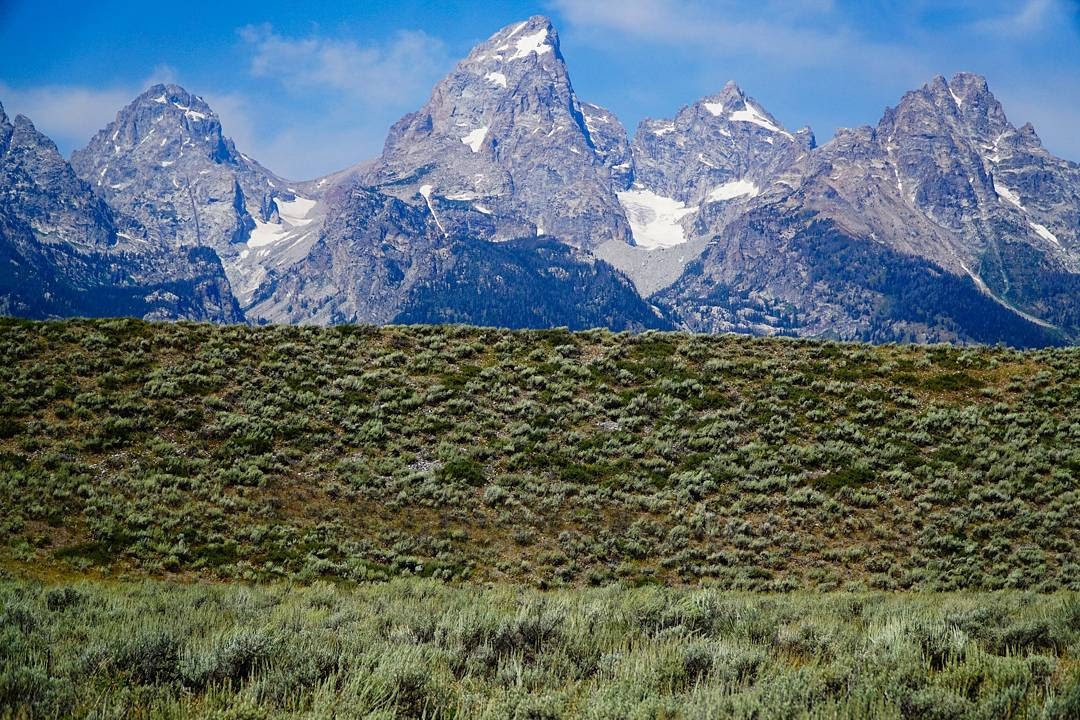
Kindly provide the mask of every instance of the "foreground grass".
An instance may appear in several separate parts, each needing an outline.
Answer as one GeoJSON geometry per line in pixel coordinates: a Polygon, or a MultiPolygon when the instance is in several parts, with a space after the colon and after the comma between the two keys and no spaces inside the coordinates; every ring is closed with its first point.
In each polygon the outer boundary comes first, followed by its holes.
{"type": "Polygon", "coordinates": [[[1080,597],[1075,593],[1040,595],[1015,593],[760,595],[710,590],[615,587],[542,592],[497,585],[456,587],[429,580],[402,580],[350,589],[320,582],[311,586],[84,582],[67,585],[8,579],[0,582],[0,717],[209,717],[706,718],[842,717],[857,718],[1080,718],[1080,597]]]}
{"type": "Polygon", "coordinates": [[[257,328],[108,320],[41,323],[0,320],[0,562],[7,567],[248,579],[342,579],[358,582],[408,575],[542,585],[710,583],[728,588],[774,591],[800,589],[1080,589],[1080,349],[1019,352],[990,348],[890,347],[680,334],[494,330],[456,327],[257,328]]]}

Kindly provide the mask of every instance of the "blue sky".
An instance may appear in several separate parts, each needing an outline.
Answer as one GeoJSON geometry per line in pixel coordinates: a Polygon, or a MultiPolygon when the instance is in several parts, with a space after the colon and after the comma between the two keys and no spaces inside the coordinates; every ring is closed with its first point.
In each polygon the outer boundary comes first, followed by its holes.
{"type": "Polygon", "coordinates": [[[399,0],[309,3],[274,0],[206,4],[152,2],[0,0],[0,45],[5,49],[0,74],[0,99],[9,113],[24,112],[66,152],[82,145],[139,91],[156,81],[174,81],[207,98],[240,149],[284,176],[304,180],[379,154],[389,124],[426,101],[432,85],[476,44],[507,24],[534,14],[548,14],[556,25],[578,96],[612,109],[632,131],[643,117],[666,117],[734,78],[789,128],[811,125],[822,144],[839,128],[876,123],[885,108],[938,73],[948,76],[962,70],[983,73],[1014,123],[1032,122],[1048,147],[1061,156],[1080,162],[1080,3],[1076,0],[889,0],[879,3],[820,0],[733,2],[726,0],[538,0],[534,2],[487,2],[399,0]]]}

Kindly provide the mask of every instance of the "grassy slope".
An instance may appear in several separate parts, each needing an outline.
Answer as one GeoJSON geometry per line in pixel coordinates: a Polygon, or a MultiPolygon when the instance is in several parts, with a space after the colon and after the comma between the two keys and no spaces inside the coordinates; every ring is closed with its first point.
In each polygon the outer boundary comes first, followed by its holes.
{"type": "Polygon", "coordinates": [[[597,583],[711,583],[738,589],[1080,589],[1080,491],[1080,351],[886,347],[676,334],[525,332],[436,327],[249,328],[111,320],[34,323],[4,320],[0,326],[0,558],[11,569],[60,572],[93,570],[245,578],[342,578],[356,581],[405,574],[551,585],[597,583]]]}

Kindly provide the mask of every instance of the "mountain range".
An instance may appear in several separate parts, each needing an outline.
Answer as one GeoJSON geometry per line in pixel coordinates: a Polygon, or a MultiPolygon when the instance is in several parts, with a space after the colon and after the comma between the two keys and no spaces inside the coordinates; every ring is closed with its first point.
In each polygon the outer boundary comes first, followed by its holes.
{"type": "Polygon", "coordinates": [[[664,119],[647,119],[630,135],[612,112],[577,98],[551,21],[538,16],[502,29],[476,48],[436,85],[427,104],[393,124],[381,155],[315,181],[284,180],[236,148],[206,101],[176,85],[156,85],[139,96],[68,160],[25,117],[0,118],[0,313],[33,318],[128,315],[148,318],[260,323],[453,322],[520,327],[659,329],[822,337],[879,342],[969,342],[1035,346],[1080,343],[1080,166],[1049,154],[1030,125],[1014,127],[980,75],[933,79],[886,110],[876,126],[842,130],[820,147],[809,127],[791,131],[734,83],[664,119]]]}

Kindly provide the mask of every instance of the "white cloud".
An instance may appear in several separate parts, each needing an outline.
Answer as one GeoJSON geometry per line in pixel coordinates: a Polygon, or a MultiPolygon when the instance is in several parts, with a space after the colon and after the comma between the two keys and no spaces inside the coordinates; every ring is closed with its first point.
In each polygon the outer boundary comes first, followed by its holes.
{"type": "Polygon", "coordinates": [[[973,25],[974,30],[995,35],[1014,38],[1029,36],[1042,32],[1064,9],[1058,0],[1028,0],[1018,7],[1011,7],[1005,12],[979,19],[973,25]]]}
{"type": "Polygon", "coordinates": [[[114,119],[117,112],[147,87],[158,82],[172,82],[176,72],[168,66],[158,66],[142,84],[101,88],[78,85],[46,85],[26,87],[16,87],[0,82],[0,100],[9,116],[21,114],[29,118],[39,130],[55,141],[66,156],[73,149],[84,146],[95,133],[114,119]]]}
{"type": "Polygon", "coordinates": [[[239,144],[244,137],[245,117],[265,118],[280,110],[282,102],[320,112],[288,112],[284,122],[260,123],[262,133],[244,141],[246,152],[289,178],[310,178],[368,159],[380,153],[389,126],[403,114],[418,108],[453,62],[443,41],[421,32],[401,31],[381,43],[362,44],[351,38],[314,34],[287,37],[266,24],[239,29],[243,50],[248,54],[250,75],[285,91],[287,101],[272,92],[251,93],[247,105],[221,103],[221,121],[239,144]],[[231,130],[234,117],[240,130],[231,130]]]}
{"type": "Polygon", "coordinates": [[[291,92],[298,95],[327,90],[352,96],[373,106],[399,103],[416,99],[416,94],[429,92],[433,79],[445,70],[450,61],[443,42],[421,32],[399,32],[386,43],[363,45],[351,39],[312,35],[300,38],[290,38],[276,33],[270,25],[242,27],[240,35],[251,55],[250,70],[257,77],[274,79],[291,92]]]}
{"type": "Polygon", "coordinates": [[[579,27],[614,31],[650,41],[698,48],[719,54],[737,51],[750,51],[761,55],[813,63],[830,59],[845,49],[850,49],[855,40],[845,25],[824,21],[834,19],[834,4],[828,0],[807,0],[792,2],[765,0],[754,4],[751,12],[746,12],[747,4],[726,0],[719,2],[704,2],[697,0],[553,0],[551,4],[572,24],[579,27]]]}
{"type": "Polygon", "coordinates": [[[29,118],[39,130],[55,141],[65,155],[75,148],[86,144],[94,133],[113,119],[118,109],[131,100],[132,95],[125,89],[101,89],[73,86],[45,86],[26,88],[16,88],[0,83],[0,100],[9,116],[21,114],[29,118]]]}

